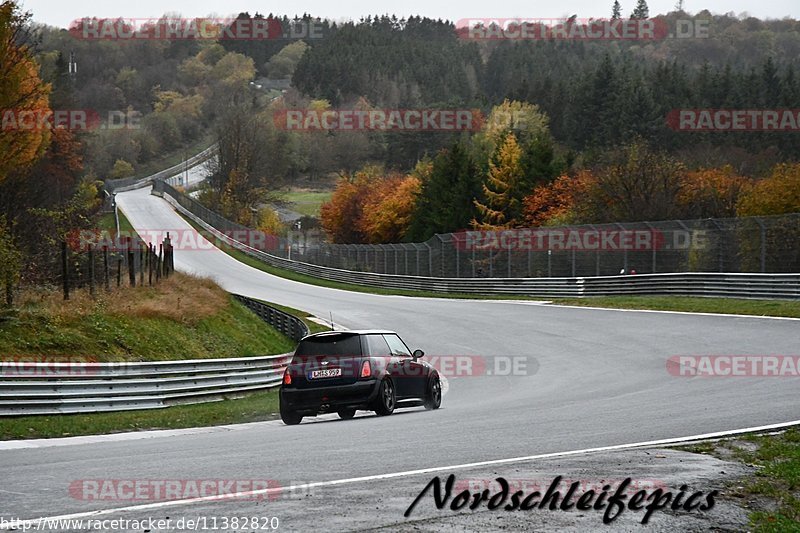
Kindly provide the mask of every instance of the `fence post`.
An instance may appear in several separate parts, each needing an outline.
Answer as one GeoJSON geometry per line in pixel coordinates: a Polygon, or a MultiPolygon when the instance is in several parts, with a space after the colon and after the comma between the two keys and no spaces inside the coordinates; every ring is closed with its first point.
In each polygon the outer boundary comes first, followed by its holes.
{"type": "Polygon", "coordinates": [[[70,295],[69,294],[70,289],[69,284],[68,252],[67,244],[66,241],[62,241],[61,245],[62,249],[61,257],[62,269],[63,293],[63,300],[69,300],[70,295]]]}
{"type": "Polygon", "coordinates": [[[104,286],[106,291],[110,291],[110,278],[109,267],[108,246],[104,244],[103,249],[103,254],[104,276],[104,286]]]}
{"type": "Polygon", "coordinates": [[[144,251],[144,241],[140,239],[137,239],[137,245],[139,253],[140,281],[140,286],[144,286],[144,282],[145,268],[144,260],[145,256],[144,251]]]}
{"type": "Polygon", "coordinates": [[[127,236],[127,243],[128,245],[127,250],[128,266],[129,282],[131,287],[135,287],[136,285],[135,259],[134,255],[132,238],[127,236]]]}
{"type": "Polygon", "coordinates": [[[122,260],[122,259],[121,255],[117,260],[117,287],[119,288],[121,285],[122,260]]]}

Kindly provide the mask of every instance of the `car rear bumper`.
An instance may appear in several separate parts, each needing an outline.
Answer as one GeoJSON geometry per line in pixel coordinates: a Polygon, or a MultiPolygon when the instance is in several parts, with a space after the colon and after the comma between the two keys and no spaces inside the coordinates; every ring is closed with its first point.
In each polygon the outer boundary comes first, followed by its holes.
{"type": "Polygon", "coordinates": [[[307,416],[328,412],[334,412],[340,409],[346,408],[367,409],[376,397],[379,389],[379,382],[376,378],[345,385],[341,385],[334,387],[294,388],[281,387],[280,394],[281,409],[288,409],[307,416]]]}

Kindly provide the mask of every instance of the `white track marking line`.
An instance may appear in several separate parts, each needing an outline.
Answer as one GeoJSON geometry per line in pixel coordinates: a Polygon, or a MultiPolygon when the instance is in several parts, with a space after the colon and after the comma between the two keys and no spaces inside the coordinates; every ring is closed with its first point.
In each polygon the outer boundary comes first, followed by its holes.
{"type": "Polygon", "coordinates": [[[223,501],[276,494],[286,491],[353,484],[453,470],[457,470],[535,460],[588,454],[602,452],[678,444],[695,441],[725,437],[745,433],[766,431],[800,425],[800,420],[790,422],[689,436],[583,449],[477,462],[366,476],[280,487],[203,497],[157,502],[146,504],[31,519],[19,519],[0,525],[0,530],[32,528],[38,522],[90,518],[117,513],[155,509],[208,502],[223,501]]]}

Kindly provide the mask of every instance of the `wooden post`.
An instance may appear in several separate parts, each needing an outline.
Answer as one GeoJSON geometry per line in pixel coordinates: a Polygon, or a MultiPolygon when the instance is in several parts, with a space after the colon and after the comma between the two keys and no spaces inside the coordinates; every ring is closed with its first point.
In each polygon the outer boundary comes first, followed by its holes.
{"type": "Polygon", "coordinates": [[[172,270],[172,251],[171,240],[168,231],[163,243],[164,259],[164,271],[165,277],[169,277],[172,270]]]}
{"type": "Polygon", "coordinates": [[[69,282],[68,253],[68,249],[66,241],[62,241],[62,251],[61,255],[62,263],[62,272],[63,292],[63,296],[64,300],[69,300],[69,289],[70,291],[69,282]]]}
{"type": "Polygon", "coordinates": [[[109,267],[108,246],[104,244],[103,249],[103,254],[104,276],[104,286],[107,292],[110,290],[109,267]]]}
{"type": "Polygon", "coordinates": [[[122,257],[120,255],[117,260],[117,287],[119,288],[121,285],[122,262],[122,257]]]}
{"type": "Polygon", "coordinates": [[[145,269],[144,260],[144,246],[145,244],[143,240],[137,239],[137,247],[139,252],[139,256],[140,262],[139,261],[140,271],[140,286],[144,286],[145,269]]]}
{"type": "Polygon", "coordinates": [[[94,244],[90,244],[88,250],[89,272],[89,286],[90,294],[93,298],[95,295],[95,276],[94,253],[95,248],[94,244]]]}
{"type": "Polygon", "coordinates": [[[127,238],[128,247],[127,251],[128,265],[129,282],[131,287],[136,287],[135,257],[135,254],[134,256],[132,237],[127,238]]]}
{"type": "Polygon", "coordinates": [[[152,286],[153,284],[153,257],[154,253],[152,244],[148,244],[147,257],[148,255],[148,271],[149,285],[152,286]]]}
{"type": "Polygon", "coordinates": [[[162,273],[163,261],[162,263],[163,244],[159,244],[159,251],[157,261],[157,268],[156,272],[157,276],[157,280],[160,280],[162,273]]]}

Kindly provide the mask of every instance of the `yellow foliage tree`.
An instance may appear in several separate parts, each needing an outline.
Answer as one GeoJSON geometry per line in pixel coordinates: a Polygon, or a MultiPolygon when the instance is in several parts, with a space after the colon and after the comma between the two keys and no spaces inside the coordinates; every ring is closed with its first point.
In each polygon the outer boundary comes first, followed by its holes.
{"type": "Polygon", "coordinates": [[[800,164],[781,164],[774,167],[769,177],[756,183],[754,187],[741,197],[737,205],[737,215],[742,216],[774,215],[800,212],[800,164]]]}
{"type": "Polygon", "coordinates": [[[24,113],[31,113],[37,117],[50,113],[48,102],[50,86],[42,82],[38,73],[38,67],[25,46],[19,44],[21,38],[20,34],[25,21],[25,16],[19,13],[18,8],[13,1],[3,1],[0,5],[0,109],[2,125],[0,129],[0,182],[4,181],[10,172],[28,169],[44,154],[50,140],[50,129],[39,125],[30,126],[30,119],[25,120],[26,125],[21,124],[24,113]]]}
{"type": "Polygon", "coordinates": [[[383,180],[365,203],[360,222],[360,226],[369,243],[389,243],[401,241],[408,230],[421,186],[421,182],[419,178],[413,175],[407,176],[392,176],[383,180]]]}
{"type": "Polygon", "coordinates": [[[483,230],[492,230],[512,227],[518,222],[510,217],[508,213],[517,212],[519,200],[512,195],[516,185],[523,172],[521,161],[522,152],[514,134],[509,131],[494,158],[489,163],[489,172],[483,186],[483,193],[487,202],[483,203],[475,198],[474,203],[478,210],[478,216],[472,222],[473,228],[483,230]]]}

